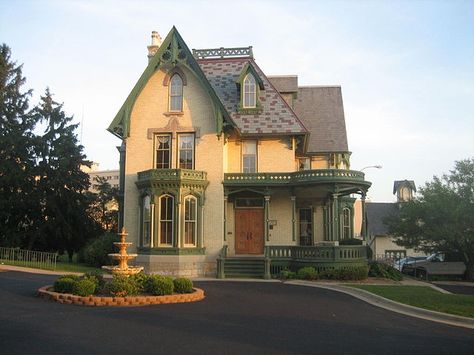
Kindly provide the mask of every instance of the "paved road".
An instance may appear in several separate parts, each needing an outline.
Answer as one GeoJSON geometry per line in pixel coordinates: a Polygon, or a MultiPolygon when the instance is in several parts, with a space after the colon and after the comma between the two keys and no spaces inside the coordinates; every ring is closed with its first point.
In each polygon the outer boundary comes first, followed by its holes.
{"type": "Polygon", "coordinates": [[[321,354],[471,354],[474,347],[474,331],[411,318],[377,308],[346,295],[322,289],[273,283],[229,282],[201,282],[197,285],[205,289],[207,296],[205,300],[195,303],[122,308],[93,308],[59,304],[34,297],[37,287],[52,283],[54,276],[37,275],[13,272],[0,272],[0,354],[45,354],[49,353],[86,354],[288,354],[306,353],[321,354]]]}
{"type": "Polygon", "coordinates": [[[454,294],[474,295],[474,286],[469,285],[469,286],[458,285],[440,284],[442,283],[433,282],[437,287],[441,288],[450,292],[454,294]]]}

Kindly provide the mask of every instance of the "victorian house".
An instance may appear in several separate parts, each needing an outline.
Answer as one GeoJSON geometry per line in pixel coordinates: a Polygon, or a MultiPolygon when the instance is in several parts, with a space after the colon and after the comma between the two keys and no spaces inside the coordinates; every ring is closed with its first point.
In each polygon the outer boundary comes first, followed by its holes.
{"type": "Polygon", "coordinates": [[[321,86],[299,87],[297,76],[267,76],[254,60],[252,47],[190,50],[174,26],[164,40],[153,31],[148,65],[107,130],[123,140],[120,150],[121,190],[122,194],[120,223],[125,226],[138,254],[137,262],[148,272],[192,276],[270,276],[285,267],[312,264],[319,268],[338,267],[366,261],[365,246],[341,246],[338,242],[354,235],[353,208],[355,196],[361,195],[363,201],[371,182],[365,181],[363,172],[350,170],[350,153],[348,148],[341,91],[339,86],[321,86]]]}

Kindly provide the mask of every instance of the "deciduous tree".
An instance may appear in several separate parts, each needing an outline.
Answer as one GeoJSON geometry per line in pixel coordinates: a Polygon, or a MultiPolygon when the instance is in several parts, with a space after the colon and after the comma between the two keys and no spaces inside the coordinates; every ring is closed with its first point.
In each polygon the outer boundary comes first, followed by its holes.
{"type": "Polygon", "coordinates": [[[389,217],[385,222],[389,227],[389,231],[396,239],[397,244],[408,247],[415,247],[428,253],[433,252],[460,253],[466,266],[466,275],[468,279],[474,280],[474,158],[455,162],[455,168],[449,174],[441,177],[434,177],[432,182],[428,182],[420,191],[420,196],[412,201],[400,204],[400,215],[389,217]]]}

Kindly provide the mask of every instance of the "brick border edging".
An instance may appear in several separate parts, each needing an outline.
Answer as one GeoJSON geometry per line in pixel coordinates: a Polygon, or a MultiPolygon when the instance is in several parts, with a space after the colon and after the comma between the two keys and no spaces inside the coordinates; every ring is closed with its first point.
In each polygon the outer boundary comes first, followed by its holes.
{"type": "Polygon", "coordinates": [[[198,288],[193,288],[194,292],[187,294],[177,294],[161,296],[132,296],[122,297],[100,296],[88,296],[84,297],[75,295],[51,291],[52,287],[53,286],[49,285],[38,288],[38,297],[65,304],[70,304],[90,306],[138,306],[164,304],[175,303],[182,303],[199,301],[205,298],[204,291],[198,288]]]}

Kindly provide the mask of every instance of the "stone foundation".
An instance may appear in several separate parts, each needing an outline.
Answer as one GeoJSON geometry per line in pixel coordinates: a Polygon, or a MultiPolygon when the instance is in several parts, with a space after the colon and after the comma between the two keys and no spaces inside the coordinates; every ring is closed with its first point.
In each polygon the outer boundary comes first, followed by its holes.
{"type": "Polygon", "coordinates": [[[148,255],[138,254],[135,265],[143,266],[146,274],[158,274],[167,276],[180,277],[216,277],[217,265],[216,261],[212,262],[205,260],[205,256],[201,255],[194,256],[172,255],[174,256],[162,255],[148,255]]]}

